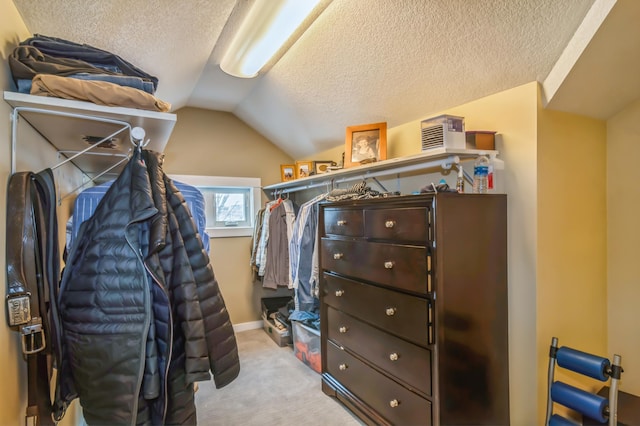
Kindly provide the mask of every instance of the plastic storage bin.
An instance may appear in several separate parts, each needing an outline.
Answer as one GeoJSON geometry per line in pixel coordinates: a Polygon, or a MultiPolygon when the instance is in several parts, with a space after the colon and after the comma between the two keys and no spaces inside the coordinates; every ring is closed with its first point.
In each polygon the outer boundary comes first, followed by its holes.
{"type": "Polygon", "coordinates": [[[277,327],[270,315],[277,312],[281,308],[287,306],[288,302],[292,300],[292,297],[272,297],[270,298],[262,298],[261,301],[262,308],[263,328],[267,334],[271,337],[274,342],[280,346],[284,346],[292,344],[290,325],[285,320],[279,322],[285,326],[285,330],[277,327]]]}
{"type": "Polygon", "coordinates": [[[285,323],[286,329],[279,329],[270,319],[263,318],[263,328],[275,343],[282,347],[292,343],[291,334],[289,329],[285,323]]]}
{"type": "Polygon", "coordinates": [[[293,345],[294,355],[313,370],[321,374],[321,355],[320,332],[297,321],[292,321],[293,345]]]}

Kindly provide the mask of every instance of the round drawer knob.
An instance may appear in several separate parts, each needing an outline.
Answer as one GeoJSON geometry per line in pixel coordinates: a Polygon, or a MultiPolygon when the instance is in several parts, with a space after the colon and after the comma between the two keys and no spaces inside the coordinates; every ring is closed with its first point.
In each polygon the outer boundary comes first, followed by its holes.
{"type": "Polygon", "coordinates": [[[339,332],[344,334],[345,333],[347,332],[347,328],[346,326],[343,326],[339,327],[339,332]]]}
{"type": "Polygon", "coordinates": [[[341,371],[344,371],[349,367],[345,364],[341,364],[340,363],[339,368],[341,371]]]}
{"type": "Polygon", "coordinates": [[[392,353],[389,355],[389,359],[392,361],[397,361],[399,357],[397,353],[392,353]]]}
{"type": "Polygon", "coordinates": [[[397,407],[398,407],[399,403],[400,402],[396,399],[394,399],[389,402],[390,407],[394,408],[397,407]]]}
{"type": "Polygon", "coordinates": [[[389,220],[385,221],[385,227],[388,228],[393,228],[395,226],[396,222],[392,220],[389,220]]]}
{"type": "Polygon", "coordinates": [[[385,263],[384,261],[384,265],[385,269],[392,269],[394,266],[394,262],[390,261],[386,261],[385,263]]]}
{"type": "Polygon", "coordinates": [[[344,292],[344,290],[336,290],[335,293],[336,297],[340,297],[343,296],[344,292]]]}
{"type": "Polygon", "coordinates": [[[345,226],[347,223],[347,221],[345,220],[338,220],[337,223],[338,226],[345,226]]]}
{"type": "Polygon", "coordinates": [[[385,312],[387,316],[391,316],[395,315],[396,311],[396,308],[392,307],[388,308],[386,308],[385,312]]]}
{"type": "Polygon", "coordinates": [[[342,259],[343,257],[343,253],[334,253],[333,258],[336,260],[342,259]]]}

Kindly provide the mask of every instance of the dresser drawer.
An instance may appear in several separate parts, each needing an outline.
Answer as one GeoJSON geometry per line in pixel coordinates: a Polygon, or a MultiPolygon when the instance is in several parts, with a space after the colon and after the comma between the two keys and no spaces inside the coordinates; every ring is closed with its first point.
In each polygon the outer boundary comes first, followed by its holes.
{"type": "Polygon", "coordinates": [[[408,386],[430,396],[432,391],[431,374],[431,351],[413,344],[380,330],[338,310],[328,307],[327,312],[327,322],[328,338],[340,346],[344,347],[401,380],[408,386]]]}
{"type": "Polygon", "coordinates": [[[424,347],[428,346],[428,325],[429,313],[428,300],[417,296],[413,296],[339,277],[328,273],[323,273],[323,303],[345,312],[365,322],[424,347]]]}
{"type": "Polygon", "coordinates": [[[363,218],[363,214],[362,210],[337,209],[327,208],[324,211],[324,230],[324,234],[331,235],[347,236],[358,237],[363,236],[364,232],[363,218]]]}
{"type": "Polygon", "coordinates": [[[320,268],[356,278],[359,278],[384,285],[422,294],[429,293],[428,268],[430,261],[426,247],[392,244],[323,238],[321,253],[322,259],[320,268]]]}
{"type": "Polygon", "coordinates": [[[392,424],[403,425],[432,425],[431,403],[365,364],[330,342],[327,342],[327,371],[350,391],[392,424]]]}
{"type": "Polygon", "coordinates": [[[423,245],[430,239],[428,211],[426,207],[417,207],[415,208],[373,209],[364,211],[365,225],[365,236],[370,238],[392,240],[400,242],[422,242],[423,245]]]}

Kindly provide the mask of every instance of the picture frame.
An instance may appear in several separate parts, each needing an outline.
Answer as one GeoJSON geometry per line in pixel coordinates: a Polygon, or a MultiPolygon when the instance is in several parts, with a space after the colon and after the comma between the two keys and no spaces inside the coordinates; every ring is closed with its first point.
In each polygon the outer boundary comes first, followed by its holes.
{"type": "Polygon", "coordinates": [[[386,138],[387,126],[387,122],[374,123],[346,127],[344,168],[385,160],[387,152],[387,142],[386,138]]]}
{"type": "Polygon", "coordinates": [[[314,161],[313,164],[313,170],[316,175],[318,174],[322,174],[326,173],[330,171],[329,167],[336,166],[336,162],[332,161],[314,161]]]}
{"type": "Polygon", "coordinates": [[[295,169],[296,179],[300,178],[307,177],[313,174],[313,161],[296,161],[295,164],[295,169]]]}
{"type": "Polygon", "coordinates": [[[280,165],[281,177],[281,181],[284,182],[293,180],[297,177],[295,172],[296,166],[294,165],[280,165]]]}

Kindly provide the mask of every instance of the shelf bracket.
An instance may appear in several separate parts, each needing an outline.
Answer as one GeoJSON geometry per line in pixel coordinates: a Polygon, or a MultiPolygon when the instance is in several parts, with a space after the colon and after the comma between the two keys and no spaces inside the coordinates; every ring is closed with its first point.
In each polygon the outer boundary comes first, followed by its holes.
{"type": "Polygon", "coordinates": [[[78,156],[83,154],[91,149],[125,130],[129,130],[130,134],[132,129],[130,124],[124,121],[73,113],[29,107],[15,107],[12,112],[11,119],[11,174],[16,173],[16,163],[18,131],[18,123],[21,112],[31,112],[41,114],[60,116],[113,124],[121,126],[119,130],[113,134],[96,143],[54,167],[58,167],[64,163],[70,161],[78,156]]]}

